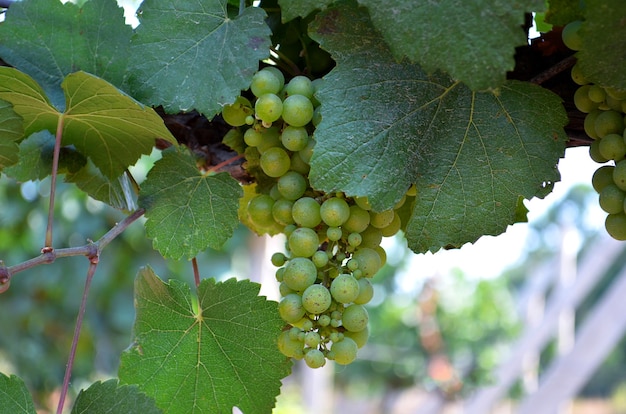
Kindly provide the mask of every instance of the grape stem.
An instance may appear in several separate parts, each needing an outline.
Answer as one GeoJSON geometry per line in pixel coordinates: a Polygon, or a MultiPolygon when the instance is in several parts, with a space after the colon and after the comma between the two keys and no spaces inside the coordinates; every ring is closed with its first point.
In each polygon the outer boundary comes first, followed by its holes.
{"type": "Polygon", "coordinates": [[[290,59],[288,57],[273,46],[270,47],[271,52],[277,55],[279,59],[278,61],[274,60],[275,64],[282,66],[292,75],[296,75],[301,74],[301,72],[297,65],[290,59]]]}
{"type": "Polygon", "coordinates": [[[54,146],[51,177],[51,186],[49,204],[48,219],[45,237],[44,247],[42,250],[43,253],[48,252],[53,249],[51,248],[53,240],[52,234],[53,228],[54,208],[55,198],[56,181],[58,173],[58,168],[60,149],[61,144],[64,118],[61,116],[58,121],[54,146]]]}
{"type": "Polygon", "coordinates": [[[195,256],[192,260],[192,264],[194,276],[194,279],[196,288],[198,288],[200,284],[200,277],[199,270],[196,257],[195,256]]]}
{"type": "Polygon", "coordinates": [[[531,79],[530,78],[530,82],[539,85],[549,80],[555,76],[572,67],[576,63],[576,59],[575,55],[571,55],[552,66],[546,70],[540,73],[531,79]]]}
{"type": "Polygon", "coordinates": [[[217,173],[222,168],[244,157],[246,155],[244,154],[238,154],[238,155],[224,161],[214,166],[207,170],[207,174],[217,173]]]}

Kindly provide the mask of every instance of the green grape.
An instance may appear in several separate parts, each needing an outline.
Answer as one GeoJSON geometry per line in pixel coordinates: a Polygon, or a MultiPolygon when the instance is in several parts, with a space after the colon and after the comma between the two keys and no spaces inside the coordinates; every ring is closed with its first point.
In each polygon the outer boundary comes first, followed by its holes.
{"type": "Polygon", "coordinates": [[[291,201],[295,201],[303,196],[308,186],[306,178],[300,173],[293,171],[289,171],[280,177],[277,183],[278,190],[284,198],[291,201]]]}
{"type": "Polygon", "coordinates": [[[272,264],[277,267],[282,267],[285,263],[287,261],[287,257],[282,253],[281,252],[277,252],[272,255],[271,260],[272,264]]]}
{"type": "Polygon", "coordinates": [[[289,333],[289,338],[292,340],[298,340],[299,336],[300,336],[300,332],[302,332],[303,331],[299,328],[297,327],[293,327],[288,331],[289,333]]]}
{"type": "Polygon", "coordinates": [[[622,101],[618,100],[607,94],[606,97],[605,102],[608,107],[612,110],[617,112],[622,113],[622,101]]]}
{"type": "Polygon", "coordinates": [[[312,255],[311,259],[318,268],[322,268],[328,264],[329,260],[328,255],[325,251],[319,250],[312,255]]]}
{"type": "MultiPolygon", "coordinates": [[[[281,267],[282,268],[277,269],[277,270],[275,273],[276,280],[280,283],[281,282],[283,282],[283,278],[284,272],[285,269],[281,267]]],[[[284,266],[284,263],[283,264],[284,266]]]]}
{"type": "Polygon", "coordinates": [[[360,233],[366,230],[370,223],[370,216],[369,212],[363,209],[357,205],[351,205],[350,208],[350,215],[347,221],[343,224],[342,228],[349,233],[360,233]]]}
{"type": "Polygon", "coordinates": [[[283,297],[291,293],[296,293],[296,292],[288,287],[284,281],[280,281],[279,288],[279,292],[281,296],[282,297],[283,297]]]}
{"type": "Polygon", "coordinates": [[[333,343],[330,350],[334,358],[333,358],[335,362],[341,365],[346,365],[352,363],[356,359],[358,351],[358,347],[355,341],[348,337],[344,337],[341,341],[333,343]]]}
{"type": "Polygon", "coordinates": [[[599,137],[596,132],[595,127],[595,121],[599,115],[603,112],[597,108],[586,115],[584,121],[584,130],[588,136],[594,139],[598,139],[599,137]]]}
{"type": "Polygon", "coordinates": [[[571,77],[574,82],[579,85],[584,85],[589,83],[582,73],[580,66],[577,61],[577,63],[572,67],[571,72],[571,77]]]}
{"type": "Polygon", "coordinates": [[[356,344],[359,349],[363,347],[367,342],[368,341],[370,332],[369,331],[369,327],[366,327],[366,328],[362,330],[357,332],[345,331],[344,334],[344,340],[346,337],[352,339],[356,344]]]}
{"type": "Polygon", "coordinates": [[[626,160],[621,160],[615,164],[615,167],[613,171],[613,180],[617,187],[626,192],[626,160]]]}
{"type": "Polygon", "coordinates": [[[259,97],[265,94],[278,94],[283,86],[279,77],[272,70],[262,69],[254,74],[253,79],[252,77],[250,88],[253,94],[257,97],[259,97]]]}
{"type": "Polygon", "coordinates": [[[307,130],[303,127],[295,127],[290,125],[285,128],[282,132],[281,137],[281,141],[284,147],[291,151],[299,151],[305,149],[308,143],[309,139],[307,130]]]}
{"type": "Polygon", "coordinates": [[[334,331],[330,333],[329,338],[332,342],[338,342],[344,339],[344,334],[336,331],[334,331]]]}
{"type": "Polygon", "coordinates": [[[253,113],[251,104],[249,100],[244,97],[238,96],[233,104],[225,105],[222,110],[222,116],[225,122],[234,127],[241,126],[246,124],[246,118],[253,113]]]}
{"type": "Polygon", "coordinates": [[[311,348],[315,348],[320,344],[321,340],[320,334],[318,332],[310,331],[311,332],[306,332],[305,335],[304,341],[305,345],[311,348]]]}
{"type": "Polygon", "coordinates": [[[300,227],[293,231],[288,238],[288,243],[289,249],[294,256],[299,257],[310,257],[314,255],[319,246],[319,238],[316,232],[310,228],[304,227],[300,227]]]}
{"type": "Polygon", "coordinates": [[[330,316],[326,314],[321,314],[323,315],[320,315],[317,321],[319,326],[324,327],[328,326],[330,324],[331,318],[330,316]]]}
{"type": "Polygon", "coordinates": [[[367,197],[355,197],[354,199],[357,205],[363,209],[369,211],[371,210],[371,206],[367,197]]]}
{"type": "Polygon", "coordinates": [[[301,329],[302,333],[299,337],[300,340],[304,341],[305,337],[305,332],[306,332],[310,331],[313,327],[313,323],[309,317],[307,315],[292,325],[296,326],[301,329]]]}
{"type": "Polygon", "coordinates": [[[302,300],[301,296],[296,293],[290,293],[281,299],[278,305],[278,309],[280,317],[285,321],[289,323],[293,323],[299,321],[305,314],[305,310],[303,307],[302,300]]]}
{"type": "Polygon", "coordinates": [[[311,368],[319,368],[324,366],[326,362],[326,358],[322,352],[318,349],[312,348],[307,351],[304,356],[304,359],[307,365],[311,368]]]}
{"type": "Polygon", "coordinates": [[[294,152],[291,157],[291,170],[299,173],[303,175],[308,175],[308,174],[310,170],[310,166],[302,160],[300,153],[301,152],[294,152]]]}
{"type": "Polygon", "coordinates": [[[602,156],[599,151],[599,146],[601,139],[596,139],[590,144],[589,148],[589,152],[590,158],[594,161],[598,163],[604,163],[608,161],[608,159],[602,156]]]}
{"type": "Polygon", "coordinates": [[[270,189],[269,193],[270,197],[276,201],[282,198],[281,194],[279,193],[277,184],[274,184],[270,189]]]}
{"type": "Polygon", "coordinates": [[[341,274],[332,281],[330,288],[330,291],[333,298],[337,302],[346,304],[353,302],[359,293],[359,283],[352,275],[348,274],[341,274]]]}
{"type": "Polygon", "coordinates": [[[386,210],[382,212],[376,212],[370,211],[370,225],[377,228],[381,229],[389,225],[392,221],[394,217],[394,210],[386,210]]]}
{"type": "Polygon", "coordinates": [[[307,97],[300,95],[292,95],[285,99],[282,106],[282,116],[284,121],[291,126],[302,127],[308,124],[312,119],[314,110],[313,105],[307,97]]]}
{"type": "Polygon", "coordinates": [[[596,134],[600,137],[603,137],[609,134],[622,134],[624,129],[624,124],[623,115],[616,111],[603,111],[602,113],[598,114],[595,120],[594,126],[596,134]]]}
{"type": "Polygon", "coordinates": [[[281,99],[276,95],[271,93],[267,93],[260,96],[257,100],[255,104],[255,115],[265,123],[270,124],[280,118],[282,114],[283,110],[283,103],[281,99]]]}
{"type": "Polygon", "coordinates": [[[374,249],[379,255],[381,262],[381,267],[385,265],[387,257],[386,252],[383,247],[379,245],[380,246],[376,246],[374,249]]]}
{"type": "Polygon", "coordinates": [[[314,88],[312,82],[308,77],[300,75],[292,78],[286,86],[286,91],[289,96],[294,95],[302,95],[310,99],[313,97],[314,88]]]}
{"type": "Polygon", "coordinates": [[[358,268],[359,265],[357,260],[353,259],[349,259],[346,265],[349,271],[355,272],[358,268]]]}
{"type": "Polygon", "coordinates": [[[268,227],[275,223],[274,222],[272,212],[274,201],[269,195],[263,194],[259,194],[250,200],[247,206],[248,216],[254,225],[260,228],[268,227]]]}
{"type": "Polygon", "coordinates": [[[352,301],[356,304],[360,304],[361,305],[369,303],[373,296],[374,292],[373,286],[370,280],[371,279],[363,278],[358,279],[359,291],[357,297],[352,301]]]}
{"type": "Polygon", "coordinates": [[[382,238],[382,231],[370,225],[366,230],[360,233],[362,237],[362,242],[360,246],[363,247],[368,247],[373,248],[381,244],[382,238]]]}
{"type": "Polygon", "coordinates": [[[414,197],[417,195],[417,188],[415,184],[411,184],[411,185],[408,189],[406,193],[407,196],[414,197]]]}
{"type": "Polygon", "coordinates": [[[578,51],[582,49],[582,39],[580,35],[580,29],[583,22],[579,20],[576,20],[569,23],[563,28],[562,35],[563,42],[568,48],[573,50],[578,51]]]}
{"type": "Polygon", "coordinates": [[[263,134],[255,129],[256,128],[248,128],[244,134],[244,141],[248,146],[252,147],[256,147],[260,145],[263,140],[263,134]]]}
{"type": "Polygon", "coordinates": [[[285,82],[285,78],[283,72],[275,66],[268,66],[264,68],[261,70],[269,71],[275,75],[277,79],[279,79],[280,84],[279,91],[284,87],[285,82]]]}
{"type": "Polygon", "coordinates": [[[394,205],[393,209],[396,210],[402,207],[406,201],[407,197],[407,196],[405,193],[400,200],[394,205]]]}
{"type": "Polygon", "coordinates": [[[303,197],[294,202],[292,210],[292,215],[295,222],[299,225],[305,227],[313,228],[321,223],[320,206],[314,198],[308,197],[303,197]]]}
{"type": "Polygon", "coordinates": [[[583,85],[577,89],[574,95],[574,104],[578,110],[584,113],[588,113],[597,108],[598,106],[597,104],[589,99],[588,92],[591,86],[589,85],[583,85]]]}
{"type": "Polygon", "coordinates": [[[614,184],[609,184],[600,192],[599,197],[599,204],[602,209],[606,212],[611,214],[614,213],[618,213],[624,211],[624,201],[626,197],[626,193],[620,189],[614,184]]]}
{"type": "Polygon", "coordinates": [[[264,173],[270,177],[277,178],[286,174],[290,167],[290,157],[284,149],[277,147],[273,147],[261,154],[260,161],[261,167],[264,173]]]}
{"type": "Polygon", "coordinates": [[[605,227],[609,235],[615,239],[622,241],[626,241],[626,214],[623,212],[613,214],[608,214],[605,221],[605,227]]]}
{"type": "Polygon", "coordinates": [[[320,208],[320,214],[322,221],[331,227],[338,227],[345,223],[350,216],[350,208],[347,202],[343,199],[336,197],[332,197],[323,202],[320,208]]]}
{"type": "Polygon", "coordinates": [[[321,111],[321,107],[319,106],[317,106],[314,110],[312,120],[311,118],[311,123],[316,127],[321,123],[322,119],[321,111]]]}
{"type": "Polygon", "coordinates": [[[347,240],[350,247],[358,247],[362,242],[362,238],[361,234],[357,233],[350,233],[347,240]]]}
{"type": "Polygon", "coordinates": [[[330,307],[332,300],[331,294],[325,286],[318,284],[312,284],[303,291],[302,298],[302,303],[305,310],[310,313],[315,314],[320,314],[326,311],[330,307]]]}
{"type": "Polygon", "coordinates": [[[380,268],[381,266],[381,258],[379,254],[374,249],[365,247],[363,248],[359,247],[353,254],[352,258],[357,261],[359,265],[358,269],[362,271],[364,277],[373,277],[380,268]]]}
{"type": "Polygon", "coordinates": [[[342,324],[345,329],[352,332],[358,332],[366,328],[369,320],[368,312],[363,305],[353,304],[344,309],[342,316],[342,324]]]}
{"type": "Polygon", "coordinates": [[[605,90],[601,87],[597,85],[591,85],[591,86],[588,91],[588,95],[590,100],[596,103],[601,103],[605,101],[606,95],[605,90]]]}
{"type": "Polygon", "coordinates": [[[311,137],[308,142],[306,148],[303,148],[305,149],[299,151],[299,154],[302,160],[307,164],[309,164],[312,156],[315,143],[315,140],[311,137]]]}
{"type": "Polygon", "coordinates": [[[592,185],[596,192],[600,193],[606,186],[613,183],[613,174],[614,166],[606,165],[598,168],[594,173],[592,177],[592,185]]]}
{"type": "Polygon", "coordinates": [[[293,223],[292,210],[293,202],[285,199],[277,199],[272,208],[272,215],[275,221],[279,224],[285,226],[293,223]]]}
{"type": "Polygon", "coordinates": [[[332,241],[336,241],[340,240],[343,234],[342,229],[338,227],[328,227],[326,230],[326,234],[329,240],[332,241]]]}
{"type": "Polygon", "coordinates": [[[401,226],[401,220],[399,215],[394,211],[394,215],[393,219],[389,225],[381,229],[382,236],[385,237],[390,237],[394,235],[400,230],[401,226]]]}
{"type": "Polygon", "coordinates": [[[277,342],[278,347],[280,352],[284,355],[290,358],[301,359],[304,357],[304,343],[290,338],[289,331],[283,331],[279,336],[277,342]]]}
{"type": "Polygon", "coordinates": [[[610,133],[606,135],[600,140],[599,147],[599,151],[601,155],[605,158],[614,160],[618,161],[622,159],[626,154],[626,144],[624,139],[621,134],[610,133]]]}
{"type": "Polygon", "coordinates": [[[257,147],[260,154],[262,154],[271,148],[278,147],[280,146],[280,139],[279,130],[277,127],[273,127],[267,128],[261,127],[262,140],[257,147]]]}
{"type": "Polygon", "coordinates": [[[317,277],[317,269],[313,262],[307,258],[297,257],[290,260],[286,266],[283,276],[283,280],[289,288],[297,292],[302,292],[313,284],[317,277]]]}

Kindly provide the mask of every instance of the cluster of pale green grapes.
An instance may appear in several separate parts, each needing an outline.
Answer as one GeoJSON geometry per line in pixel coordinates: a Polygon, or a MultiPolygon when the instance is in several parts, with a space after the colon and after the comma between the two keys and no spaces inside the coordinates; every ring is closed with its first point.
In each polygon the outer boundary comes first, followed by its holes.
{"type": "Polygon", "coordinates": [[[303,76],[296,76],[285,85],[282,73],[271,66],[256,73],[251,83],[254,104],[242,96],[223,109],[223,117],[229,124],[242,128],[247,168],[256,176],[258,192],[251,196],[244,209],[249,226],[259,233],[283,233],[286,237],[285,253],[277,252],[272,257],[272,263],[277,267],[276,278],[280,285],[281,299],[278,306],[279,312],[286,325],[278,339],[278,348],[287,357],[304,360],[310,368],[324,367],[327,359],[347,365],[356,359],[358,349],[365,344],[369,336],[367,304],[373,296],[372,278],[386,261],[386,253],[380,245],[383,237],[392,236],[400,230],[401,220],[396,210],[409,198],[415,195],[413,186],[405,198],[392,209],[380,212],[373,212],[367,198],[347,197],[343,193],[327,194],[311,188],[308,178],[309,164],[314,144],[313,134],[319,118],[317,114],[319,104],[314,97],[316,83],[303,76]]]}
{"type": "MultiPolygon", "coordinates": [[[[574,64],[571,73],[572,79],[580,86],[575,93],[574,102],[577,109],[586,114],[584,122],[584,129],[587,135],[593,139],[590,148],[590,156],[594,161],[603,165],[597,169],[592,178],[592,185],[599,194],[599,205],[607,214],[605,222],[605,227],[610,236],[618,240],[626,240],[626,131],[625,127],[626,99],[626,91],[620,91],[593,84],[586,80],[580,70],[579,64],[574,64]]],[[[581,22],[577,21],[567,24],[562,33],[563,41],[571,50],[580,50],[582,44],[579,33],[581,22]]]]}

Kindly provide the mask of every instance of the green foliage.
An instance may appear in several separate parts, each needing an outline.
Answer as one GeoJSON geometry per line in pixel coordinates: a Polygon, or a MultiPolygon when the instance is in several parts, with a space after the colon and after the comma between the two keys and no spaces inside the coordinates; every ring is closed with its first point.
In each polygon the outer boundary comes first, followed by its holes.
{"type": "Polygon", "coordinates": [[[136,317],[133,346],[122,355],[119,375],[122,382],[139,384],[141,389],[156,400],[158,405],[167,409],[167,413],[212,412],[230,412],[235,405],[247,413],[268,413],[273,406],[280,387],[280,379],[289,373],[290,363],[274,350],[276,338],[282,326],[275,302],[269,302],[258,296],[259,285],[246,281],[228,280],[219,284],[212,280],[202,280],[196,298],[187,285],[175,280],[165,284],[147,267],[140,271],[135,282],[136,317]]]}
{"type": "Polygon", "coordinates": [[[8,413],[15,413],[34,414],[36,413],[32,399],[23,381],[19,378],[13,375],[9,377],[1,373],[0,374],[0,411],[8,413]]]}
{"type": "Polygon", "coordinates": [[[118,413],[133,414],[160,414],[164,412],[155,405],[155,401],[139,391],[137,385],[118,385],[118,380],[112,379],[104,382],[96,382],[87,389],[80,392],[72,409],[72,414],[114,414],[118,413]]]}

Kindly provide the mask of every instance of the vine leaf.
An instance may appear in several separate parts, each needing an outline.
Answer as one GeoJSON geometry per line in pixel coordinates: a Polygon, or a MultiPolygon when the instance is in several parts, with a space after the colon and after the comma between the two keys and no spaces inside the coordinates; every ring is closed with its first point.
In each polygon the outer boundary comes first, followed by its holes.
{"type": "Polygon", "coordinates": [[[146,0],[142,4],[138,13],[140,23],[132,40],[131,53],[131,64],[133,71],[129,79],[134,96],[151,105],[162,105],[167,112],[177,112],[195,109],[210,118],[221,111],[223,105],[234,102],[240,91],[248,87],[253,75],[258,69],[259,60],[269,57],[270,31],[264,20],[266,15],[262,9],[255,7],[246,8],[243,13],[235,18],[230,17],[227,8],[227,0],[218,0],[186,2],[164,2],[153,0],[146,0]]]}
{"type": "Polygon", "coordinates": [[[56,132],[58,122],[63,121],[62,142],[63,146],[72,145],[82,154],[89,158],[105,177],[117,178],[143,154],[149,154],[154,146],[157,139],[162,139],[176,145],[176,140],[165,126],[161,117],[151,108],[142,105],[107,82],[95,76],[82,72],[76,72],[67,76],[62,84],[66,97],[66,111],[60,114],[50,103],[41,87],[30,77],[14,68],[0,67],[0,98],[11,103],[15,112],[23,118],[24,126],[24,136],[46,129],[52,133],[56,132]]]}
{"type": "Polygon", "coordinates": [[[626,15],[626,2],[618,0],[602,1],[592,0],[585,3],[585,17],[580,32],[583,44],[582,48],[576,55],[578,59],[582,73],[589,81],[603,86],[626,91],[626,79],[623,69],[626,65],[626,57],[624,53],[615,53],[616,50],[626,50],[626,25],[623,20],[626,15]]]}
{"type": "Polygon", "coordinates": [[[259,296],[260,285],[247,280],[241,281],[230,279],[219,283],[212,279],[204,279],[198,288],[198,295],[192,294],[188,285],[178,280],[162,282],[150,268],[144,268],[138,274],[135,283],[136,318],[134,328],[134,343],[121,357],[119,375],[121,382],[138,384],[141,390],[154,398],[162,409],[170,414],[187,413],[230,413],[234,405],[247,414],[271,412],[280,389],[280,380],[290,373],[290,362],[276,349],[276,339],[284,323],[279,318],[276,303],[259,296]]]}
{"type": "Polygon", "coordinates": [[[32,398],[22,379],[14,375],[8,376],[0,372],[0,412],[5,413],[22,414],[36,414],[36,412],[32,398]]]}
{"type": "Polygon", "coordinates": [[[6,19],[0,26],[0,56],[9,64],[33,77],[43,88],[56,107],[63,111],[64,99],[61,83],[66,75],[81,70],[88,72],[103,78],[115,85],[121,87],[127,70],[127,64],[132,28],[125,24],[123,12],[115,0],[90,0],[79,7],[71,2],[63,3],[59,1],[39,0],[29,0],[13,4],[6,12],[6,19]]]}
{"type": "Polygon", "coordinates": [[[545,197],[559,177],[556,163],[564,155],[566,135],[563,130],[567,117],[557,96],[535,85],[519,82],[508,82],[495,93],[477,93],[439,73],[428,75],[415,65],[395,60],[371,24],[365,10],[342,6],[318,14],[309,34],[330,51],[338,65],[327,75],[317,95],[321,103],[322,120],[315,132],[316,145],[311,162],[310,180],[314,187],[327,192],[341,191],[353,196],[368,196],[375,211],[390,208],[402,198],[411,183],[417,183],[418,195],[406,231],[409,247],[418,253],[448,245],[457,246],[474,241],[484,234],[499,234],[518,219],[519,198],[545,197]]]}
{"type": "Polygon", "coordinates": [[[155,163],[141,189],[139,203],[145,210],[147,235],[153,240],[154,247],[164,256],[177,260],[184,256],[190,259],[208,247],[219,249],[232,235],[239,222],[237,213],[238,201],[242,194],[242,189],[238,182],[227,173],[208,175],[203,174],[199,171],[194,158],[187,154],[173,149],[163,152],[163,158],[155,163]]]}
{"type": "Polygon", "coordinates": [[[281,11],[281,18],[283,22],[287,22],[297,17],[307,17],[312,11],[323,9],[336,1],[334,0],[278,0],[281,11]]]}
{"type": "Polygon", "coordinates": [[[527,44],[527,35],[523,28],[525,12],[545,10],[544,0],[508,0],[504,1],[482,0],[467,2],[448,0],[415,3],[404,0],[358,0],[368,8],[374,25],[381,33],[397,59],[406,57],[419,64],[428,72],[439,70],[446,71],[452,78],[462,81],[474,90],[485,90],[499,87],[504,83],[506,72],[512,70],[515,64],[514,56],[516,47],[527,44]]]}
{"type": "Polygon", "coordinates": [[[22,120],[14,111],[10,103],[4,101],[0,101],[0,171],[6,167],[17,163],[19,150],[18,141],[23,137],[22,120]]]}
{"type": "Polygon", "coordinates": [[[112,379],[104,382],[99,381],[94,383],[88,388],[80,392],[72,409],[71,414],[115,414],[119,413],[130,414],[161,414],[163,411],[157,407],[154,400],[139,390],[138,386],[134,385],[118,385],[117,379],[112,379]]]}

